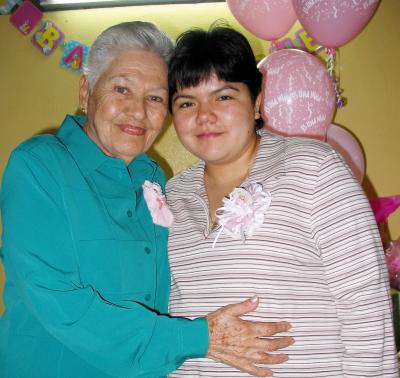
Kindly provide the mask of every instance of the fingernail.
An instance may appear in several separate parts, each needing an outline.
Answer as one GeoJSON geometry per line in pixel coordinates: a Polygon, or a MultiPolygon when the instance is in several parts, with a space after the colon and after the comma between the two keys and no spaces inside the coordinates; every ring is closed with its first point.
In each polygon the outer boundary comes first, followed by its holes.
{"type": "Polygon", "coordinates": [[[288,331],[292,328],[292,325],[288,322],[284,322],[288,331]]]}
{"type": "Polygon", "coordinates": [[[250,301],[253,303],[256,303],[258,301],[258,297],[259,296],[255,295],[251,298],[250,297],[250,301]]]}
{"type": "Polygon", "coordinates": [[[282,359],[281,363],[282,362],[286,362],[289,358],[290,357],[286,354],[277,354],[276,356],[282,359]]]}

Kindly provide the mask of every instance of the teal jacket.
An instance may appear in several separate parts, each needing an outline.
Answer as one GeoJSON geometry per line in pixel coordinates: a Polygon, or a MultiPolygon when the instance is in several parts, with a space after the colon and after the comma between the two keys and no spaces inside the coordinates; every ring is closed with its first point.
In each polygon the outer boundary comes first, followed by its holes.
{"type": "Polygon", "coordinates": [[[169,317],[167,313],[170,279],[167,252],[167,229],[153,223],[142,194],[142,185],[145,179],[165,185],[165,178],[159,166],[145,155],[138,155],[127,168],[122,160],[106,156],[87,136],[81,128],[85,118],[67,116],[56,136],[50,135],[35,136],[23,143],[12,153],[3,178],[0,201],[3,226],[2,257],[6,273],[4,293],[5,312],[0,319],[0,377],[5,378],[55,378],[156,377],[165,375],[178,367],[187,358],[204,357],[208,347],[208,328],[205,318],[193,320],[169,317]]]}

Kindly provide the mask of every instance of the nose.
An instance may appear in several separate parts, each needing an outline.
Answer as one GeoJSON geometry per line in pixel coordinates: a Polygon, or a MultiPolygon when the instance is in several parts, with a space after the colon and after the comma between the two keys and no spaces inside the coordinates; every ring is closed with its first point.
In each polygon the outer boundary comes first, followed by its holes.
{"type": "Polygon", "coordinates": [[[143,120],[146,116],[145,98],[133,98],[127,105],[127,107],[126,112],[132,116],[136,120],[143,120]]]}
{"type": "Polygon", "coordinates": [[[201,124],[214,123],[216,119],[216,116],[214,111],[211,105],[207,103],[201,103],[198,105],[198,109],[197,120],[199,124],[201,124]]]}

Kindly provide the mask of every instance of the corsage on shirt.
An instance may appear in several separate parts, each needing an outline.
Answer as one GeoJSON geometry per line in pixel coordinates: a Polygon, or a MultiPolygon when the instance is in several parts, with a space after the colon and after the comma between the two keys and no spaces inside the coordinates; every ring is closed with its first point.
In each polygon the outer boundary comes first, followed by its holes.
{"type": "Polygon", "coordinates": [[[265,211],[269,208],[271,201],[271,194],[263,189],[262,185],[258,183],[250,183],[248,186],[235,188],[227,197],[223,199],[223,206],[216,210],[216,215],[218,219],[218,223],[221,227],[214,241],[213,246],[214,247],[222,231],[234,238],[240,238],[245,241],[246,234],[250,236],[264,223],[265,211]]]}
{"type": "Polygon", "coordinates": [[[145,180],[142,186],[144,198],[147,204],[149,210],[152,217],[153,223],[165,227],[171,227],[173,223],[173,215],[167,203],[165,195],[162,192],[162,190],[159,184],[155,183],[145,180]]]}

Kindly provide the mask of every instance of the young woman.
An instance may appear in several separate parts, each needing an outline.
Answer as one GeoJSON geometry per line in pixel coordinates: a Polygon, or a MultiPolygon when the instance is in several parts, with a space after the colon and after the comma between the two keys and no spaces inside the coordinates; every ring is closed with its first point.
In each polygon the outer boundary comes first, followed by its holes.
{"type": "MultiPolygon", "coordinates": [[[[169,250],[172,278],[170,313],[175,316],[190,315],[195,318],[244,296],[256,293],[260,298],[260,307],[246,319],[269,321],[288,320],[292,325],[290,333],[296,341],[284,351],[290,356],[288,362],[272,367],[274,377],[298,378],[347,377],[398,377],[385,261],[374,219],[362,190],[341,158],[326,143],[302,138],[284,138],[258,128],[261,80],[253,53],[246,39],[239,32],[220,26],[209,31],[193,30],[180,36],[169,66],[170,105],[177,134],[183,145],[201,160],[167,183],[167,198],[175,216],[175,222],[169,240],[169,250]]],[[[245,377],[244,373],[206,358],[186,361],[172,376],[245,377]]]]}

